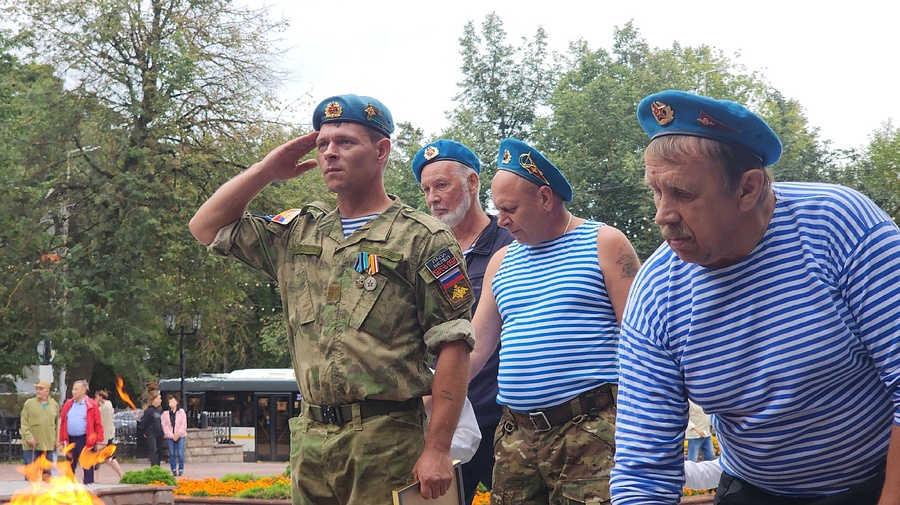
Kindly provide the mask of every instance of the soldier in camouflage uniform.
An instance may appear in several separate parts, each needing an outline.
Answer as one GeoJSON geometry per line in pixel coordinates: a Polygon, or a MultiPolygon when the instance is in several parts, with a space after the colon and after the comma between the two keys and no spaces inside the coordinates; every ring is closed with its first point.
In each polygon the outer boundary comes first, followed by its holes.
{"type": "Polygon", "coordinates": [[[382,175],[390,151],[393,122],[387,109],[373,98],[345,94],[324,100],[314,111],[314,132],[288,142],[221,187],[191,219],[191,232],[214,254],[233,257],[279,282],[292,361],[302,396],[302,415],[290,420],[292,497],[294,504],[391,504],[391,490],[415,480],[422,482],[421,495],[431,499],[445,494],[452,479],[451,441],[466,394],[468,356],[475,343],[469,313],[473,296],[459,248],[449,228],[431,217],[405,205],[385,192],[382,175]],[[271,182],[295,177],[319,164],[329,190],[337,194],[338,208],[331,211],[318,202],[265,219],[245,212],[250,201],[271,182]],[[427,423],[421,397],[433,393],[432,420],[427,423]],[[440,356],[435,374],[429,370],[430,354],[440,356]],[[317,147],[317,160],[297,161],[317,147]]]}

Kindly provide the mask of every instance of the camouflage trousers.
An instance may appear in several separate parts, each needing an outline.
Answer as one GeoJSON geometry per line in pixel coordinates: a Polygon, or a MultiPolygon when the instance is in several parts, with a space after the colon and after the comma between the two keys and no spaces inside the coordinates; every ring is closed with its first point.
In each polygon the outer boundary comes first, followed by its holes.
{"type": "Polygon", "coordinates": [[[594,417],[582,415],[544,432],[536,431],[533,426],[520,426],[506,415],[502,417],[494,438],[495,461],[491,497],[491,505],[537,505],[610,504],[609,477],[614,462],[615,448],[614,444],[616,408],[614,403],[594,417]]]}
{"type": "Polygon", "coordinates": [[[424,433],[425,414],[420,409],[370,417],[363,420],[357,417],[341,426],[319,424],[305,415],[289,419],[291,435],[291,496],[293,505],[392,505],[392,490],[412,482],[412,469],[424,449],[424,433]]]}

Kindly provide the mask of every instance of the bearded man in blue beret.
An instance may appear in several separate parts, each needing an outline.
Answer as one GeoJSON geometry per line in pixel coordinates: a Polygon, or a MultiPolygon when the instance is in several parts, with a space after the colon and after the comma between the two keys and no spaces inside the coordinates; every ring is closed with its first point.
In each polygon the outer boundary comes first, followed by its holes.
{"type": "MultiPolygon", "coordinates": [[[[465,257],[467,270],[476,298],[472,310],[474,314],[481,294],[486,266],[495,252],[513,241],[509,232],[497,224],[497,217],[485,214],[480,202],[480,160],[467,146],[453,140],[440,139],[427,144],[417,152],[412,161],[411,168],[425,195],[425,201],[432,215],[444,223],[450,226],[465,257]]],[[[494,461],[493,436],[501,416],[500,407],[496,401],[498,391],[497,378],[499,363],[499,352],[494,352],[481,370],[469,383],[468,396],[472,404],[481,435],[481,440],[476,452],[468,462],[462,465],[465,503],[471,503],[480,484],[491,490],[494,461]]]]}
{"type": "Polygon", "coordinates": [[[538,150],[517,139],[504,139],[498,148],[498,170],[491,184],[493,202],[498,211],[498,224],[508,230],[516,240],[493,256],[485,272],[483,290],[473,322],[478,340],[471,361],[471,377],[477,373],[499,344],[498,397],[503,413],[494,437],[495,463],[493,473],[492,503],[524,505],[575,503],[603,503],[609,501],[609,476],[613,463],[617,380],[616,353],[620,320],[630,286],[640,264],[632,245],[621,231],[604,223],[574,216],[566,207],[574,192],[562,172],[538,150]]]}
{"type": "Polygon", "coordinates": [[[424,499],[445,495],[452,481],[451,442],[466,397],[468,360],[475,341],[469,313],[474,298],[460,250],[449,228],[430,216],[405,205],[384,190],[383,175],[390,151],[394,124],[388,109],[373,97],[342,95],[324,99],[313,112],[314,131],[284,144],[218,189],[201,207],[190,222],[191,233],[215,255],[235,258],[277,282],[282,296],[292,363],[302,396],[301,415],[290,420],[292,500],[294,504],[363,505],[390,503],[393,490],[418,479],[424,499]],[[337,209],[314,203],[267,218],[246,212],[251,200],[270,183],[296,177],[318,165],[328,188],[337,195],[337,209]],[[427,424],[421,397],[433,394],[431,422],[427,424]],[[428,367],[433,355],[439,357],[434,375],[428,367]],[[316,148],[316,160],[299,161],[316,148]]]}
{"type": "Polygon", "coordinates": [[[645,151],[645,181],[653,192],[658,225],[666,242],[641,267],[630,292],[622,326],[615,466],[612,478],[612,499],[615,504],[674,504],[680,502],[684,480],[683,442],[691,400],[711,415],[722,453],[719,462],[723,470],[715,499],[719,505],[851,505],[900,503],[900,268],[900,231],[890,217],[865,196],[842,186],[807,183],[773,183],[768,167],[778,161],[783,147],[773,129],[743,105],[677,91],[665,91],[646,97],[638,107],[638,120],[651,139],[645,151]]]}

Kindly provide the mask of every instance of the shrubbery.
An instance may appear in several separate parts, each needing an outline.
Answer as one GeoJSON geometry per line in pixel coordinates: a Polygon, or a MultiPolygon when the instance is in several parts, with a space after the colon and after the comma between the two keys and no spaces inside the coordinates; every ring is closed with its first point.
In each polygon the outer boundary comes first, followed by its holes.
{"type": "Polygon", "coordinates": [[[143,485],[152,484],[157,484],[161,483],[170,486],[177,486],[176,478],[172,476],[170,472],[163,469],[159,466],[152,466],[144,470],[126,472],[120,481],[121,484],[139,484],[143,485]]]}

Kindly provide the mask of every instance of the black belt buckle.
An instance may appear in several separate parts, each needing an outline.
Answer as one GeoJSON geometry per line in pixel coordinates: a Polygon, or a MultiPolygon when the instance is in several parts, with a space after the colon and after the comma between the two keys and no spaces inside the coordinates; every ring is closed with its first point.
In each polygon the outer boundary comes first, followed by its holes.
{"type": "Polygon", "coordinates": [[[322,414],[322,424],[328,424],[343,425],[345,421],[342,410],[341,405],[331,404],[333,405],[324,405],[320,406],[322,414]]]}

